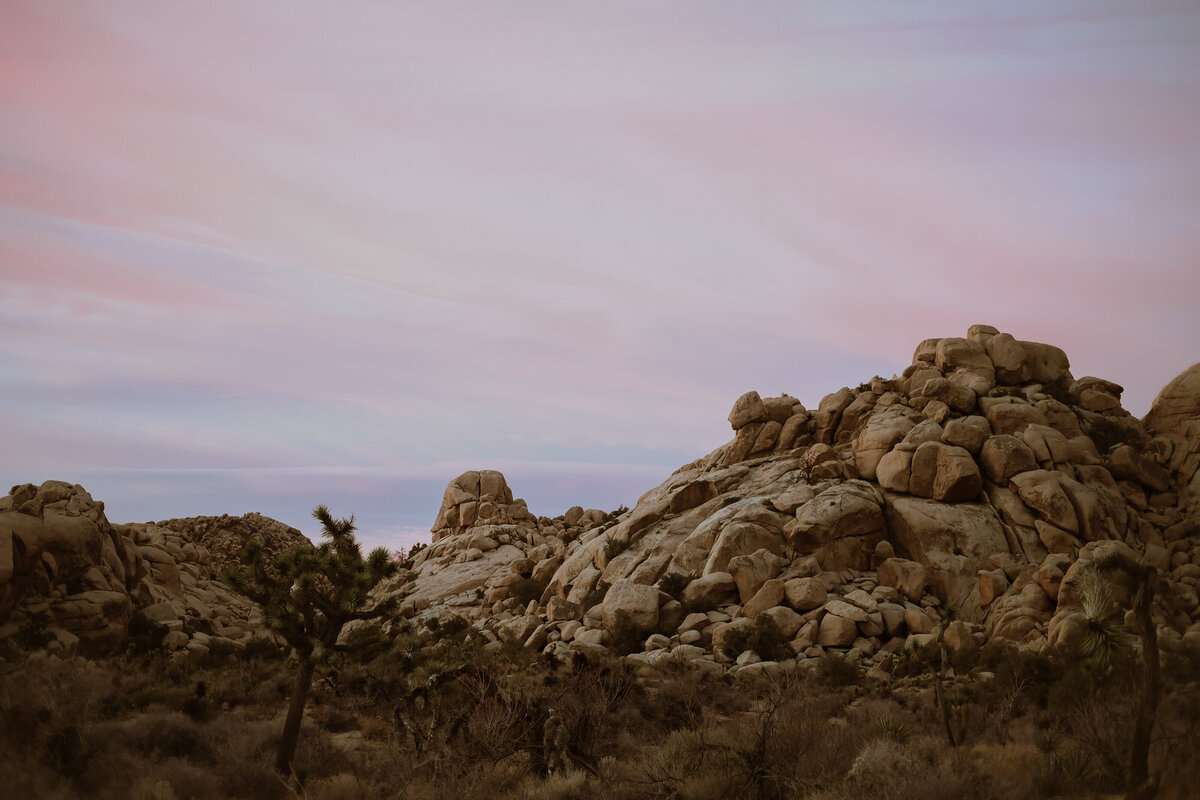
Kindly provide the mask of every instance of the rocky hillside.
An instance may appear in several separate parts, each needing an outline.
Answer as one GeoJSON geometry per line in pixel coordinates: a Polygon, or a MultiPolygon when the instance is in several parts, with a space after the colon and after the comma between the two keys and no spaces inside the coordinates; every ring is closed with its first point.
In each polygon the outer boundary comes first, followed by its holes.
{"type": "MultiPolygon", "coordinates": [[[[1094,561],[1116,551],[1154,566],[1165,582],[1158,608],[1162,648],[1200,647],[1200,364],[1164,387],[1146,418],[1139,421],[1121,407],[1121,386],[1096,377],[1073,378],[1065,352],[978,325],[963,338],[926,339],[903,374],[832,392],[811,411],[791,396],[742,395],[729,415],[733,439],[644,494],[634,508],[611,513],[574,507],[558,518],[535,517],[498,471],[470,471],[450,481],[433,526],[433,543],[379,591],[399,596],[404,614],[422,623],[462,616],[494,643],[512,641],[554,655],[625,653],[646,673],[679,662],[713,672],[794,670],[833,650],[881,676],[904,649],[940,638],[957,649],[998,641],[1036,650],[1074,642],[1085,627],[1078,585],[1094,561]]],[[[254,629],[254,611],[212,578],[254,536],[280,549],[303,540],[299,532],[261,516],[192,518],[142,525],[113,525],[82,487],[50,482],[16,487],[0,503],[0,638],[62,653],[111,651],[144,629],[168,633],[167,647],[199,649],[219,640],[245,643],[254,629]]]]}
{"type": "Polygon", "coordinates": [[[872,669],[886,670],[897,651],[940,635],[955,648],[1004,641],[1037,650],[1076,639],[1084,625],[1075,584],[1089,563],[1115,550],[1151,563],[1166,580],[1159,631],[1163,647],[1200,646],[1200,364],[1166,386],[1143,421],[1121,408],[1121,386],[1095,377],[1073,378],[1065,352],[1055,346],[1023,341],[980,324],[963,337],[925,340],[901,375],[835,391],[811,411],[790,396],[763,398],[751,391],[737,400],[729,416],[734,439],[672,475],[617,518],[576,508],[556,520],[533,518],[497,472],[469,472],[450,482],[433,528],[434,542],[386,591],[404,596],[408,613],[423,618],[465,615],[490,636],[559,654],[623,649],[647,671],[680,660],[709,671],[790,669],[833,648],[872,669]]]}
{"type": "Polygon", "coordinates": [[[105,516],[103,503],[94,500],[82,486],[49,480],[39,487],[29,484],[13,487],[8,496],[0,499],[0,645],[10,652],[40,648],[62,656],[111,653],[124,646],[131,635],[149,637],[169,649],[205,650],[215,642],[235,646],[248,640],[256,629],[255,609],[217,580],[221,568],[251,535],[263,539],[273,552],[306,540],[298,531],[257,514],[172,520],[156,524],[111,524],[105,516]]]}

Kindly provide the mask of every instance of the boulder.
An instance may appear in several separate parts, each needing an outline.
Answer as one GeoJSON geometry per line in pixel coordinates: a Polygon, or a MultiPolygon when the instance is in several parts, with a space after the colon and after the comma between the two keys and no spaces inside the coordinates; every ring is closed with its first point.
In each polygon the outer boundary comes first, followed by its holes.
{"type": "Polygon", "coordinates": [[[907,559],[893,557],[882,562],[878,567],[877,576],[880,585],[895,588],[910,601],[917,602],[923,596],[927,583],[926,570],[921,563],[907,559]]]}
{"type": "Polygon", "coordinates": [[[990,481],[1006,487],[1014,475],[1027,471],[1036,470],[1038,466],[1032,449],[1021,439],[1013,435],[1008,434],[989,437],[984,443],[980,451],[979,462],[990,481]]]}
{"type": "Polygon", "coordinates": [[[621,579],[612,584],[605,596],[603,603],[603,620],[606,630],[615,633],[621,625],[623,619],[635,632],[646,633],[654,631],[658,626],[659,593],[657,587],[634,583],[626,579],[621,579]]]}
{"type": "Polygon", "coordinates": [[[994,435],[1017,434],[1022,432],[1031,424],[1047,425],[1048,421],[1040,409],[1028,403],[1014,398],[995,398],[995,400],[1004,402],[988,403],[984,405],[984,412],[994,435]]]}
{"type": "Polygon", "coordinates": [[[864,485],[849,483],[833,485],[796,510],[796,520],[786,528],[791,542],[802,549],[811,550],[832,540],[848,537],[858,537],[882,532],[886,526],[882,510],[872,491],[864,485]]]}
{"type": "Polygon", "coordinates": [[[1062,473],[1051,470],[1031,470],[1013,476],[1010,480],[1010,485],[1020,496],[1023,502],[1037,513],[1043,520],[1073,534],[1079,534],[1079,521],[1074,507],[1061,485],[1062,473]]]}
{"type": "Polygon", "coordinates": [[[979,454],[981,448],[991,434],[990,425],[985,417],[973,415],[950,420],[946,423],[941,439],[943,443],[964,448],[973,455],[979,454]]]}
{"type": "Polygon", "coordinates": [[[783,601],[785,596],[785,589],[784,582],[778,579],[770,579],[765,582],[753,596],[743,606],[741,615],[752,619],[762,612],[780,605],[783,601]]]}
{"type": "Polygon", "coordinates": [[[684,589],[681,600],[686,608],[714,608],[732,599],[737,591],[737,585],[732,575],[726,572],[715,572],[694,580],[684,589]]]}
{"type": "Polygon", "coordinates": [[[969,452],[963,448],[944,444],[933,440],[919,445],[913,456],[909,489],[910,493],[923,497],[929,497],[947,502],[960,502],[973,499],[978,495],[982,487],[982,479],[977,465],[969,452]]]}
{"type": "Polygon", "coordinates": [[[881,458],[893,448],[920,420],[920,414],[907,406],[896,404],[879,411],[872,415],[853,442],[853,452],[860,477],[869,480],[876,478],[876,468],[881,458]]]}
{"type": "Polygon", "coordinates": [[[961,606],[961,612],[967,621],[977,621],[979,614],[977,572],[989,567],[992,554],[1010,552],[999,518],[993,508],[970,503],[948,504],[911,497],[889,497],[886,513],[890,537],[899,552],[925,566],[928,581],[941,599],[952,607],[961,606]]]}
{"type": "Polygon", "coordinates": [[[758,593],[762,585],[779,574],[785,562],[782,558],[765,549],[761,549],[751,554],[734,557],[729,560],[728,572],[732,574],[737,585],[742,602],[747,602],[758,593]]]}
{"type": "Polygon", "coordinates": [[[822,647],[849,647],[858,636],[858,627],[854,620],[831,613],[826,613],[821,619],[816,643],[822,647]]]}
{"type": "Polygon", "coordinates": [[[767,417],[766,409],[758,391],[749,391],[738,398],[729,414],[728,419],[734,431],[738,431],[749,424],[764,421],[767,417]]]}
{"type": "Polygon", "coordinates": [[[788,603],[791,607],[800,611],[808,611],[820,607],[826,602],[828,593],[824,582],[818,579],[810,577],[802,577],[785,581],[785,596],[788,603]]]}

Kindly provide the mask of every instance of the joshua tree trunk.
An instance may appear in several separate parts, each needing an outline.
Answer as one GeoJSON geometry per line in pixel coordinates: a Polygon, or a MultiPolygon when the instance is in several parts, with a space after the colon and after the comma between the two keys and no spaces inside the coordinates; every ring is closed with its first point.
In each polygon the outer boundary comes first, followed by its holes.
{"type": "Polygon", "coordinates": [[[294,684],[289,708],[280,742],[276,760],[276,769],[285,775],[290,775],[294,755],[298,740],[302,718],[316,663],[310,656],[301,659],[294,684]]]}
{"type": "Polygon", "coordinates": [[[1151,736],[1161,689],[1161,679],[1156,627],[1152,618],[1151,609],[1156,588],[1157,576],[1151,567],[1144,580],[1135,611],[1139,623],[1143,664],[1143,695],[1138,708],[1132,739],[1130,770],[1130,795],[1141,798],[1151,796],[1154,788],[1147,785],[1149,774],[1148,761],[1151,736]]]}

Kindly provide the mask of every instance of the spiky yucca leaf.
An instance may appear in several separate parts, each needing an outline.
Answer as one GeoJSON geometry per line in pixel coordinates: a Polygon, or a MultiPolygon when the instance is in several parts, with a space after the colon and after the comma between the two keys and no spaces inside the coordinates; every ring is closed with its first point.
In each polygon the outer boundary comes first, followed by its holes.
{"type": "Polygon", "coordinates": [[[1114,598],[1110,584],[1099,570],[1092,569],[1084,572],[1080,581],[1081,609],[1087,624],[1081,647],[1082,654],[1085,659],[1102,667],[1111,666],[1120,654],[1127,652],[1133,643],[1124,622],[1124,611],[1114,598]]]}

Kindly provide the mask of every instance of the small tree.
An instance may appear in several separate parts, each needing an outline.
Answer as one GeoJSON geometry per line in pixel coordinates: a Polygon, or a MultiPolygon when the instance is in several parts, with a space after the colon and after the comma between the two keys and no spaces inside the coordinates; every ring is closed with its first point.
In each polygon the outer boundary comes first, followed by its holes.
{"type": "Polygon", "coordinates": [[[1091,662],[1105,668],[1111,665],[1117,654],[1131,650],[1132,640],[1124,625],[1124,612],[1111,593],[1113,586],[1123,588],[1129,596],[1133,623],[1140,643],[1141,677],[1141,693],[1131,734],[1128,797],[1140,799],[1154,796],[1156,784],[1149,772],[1149,750],[1162,684],[1156,625],[1153,618],[1153,607],[1160,585],[1159,571],[1152,565],[1116,551],[1093,563],[1081,586],[1083,609],[1088,625],[1083,642],[1083,654],[1091,662]]]}
{"type": "Polygon", "coordinates": [[[262,542],[253,538],[241,553],[242,567],[228,567],[221,577],[235,590],[262,606],[264,624],[294,647],[299,663],[275,766],[283,774],[290,774],[304,710],[316,663],[327,652],[340,649],[337,643],[344,626],[351,621],[384,617],[394,612],[394,597],[372,603],[368,594],[382,580],[395,574],[397,565],[385,548],[375,548],[365,560],[354,534],[354,518],[334,519],[325,505],[319,505],[312,514],[323,526],[321,545],[304,544],[277,555],[270,564],[262,542]]]}

